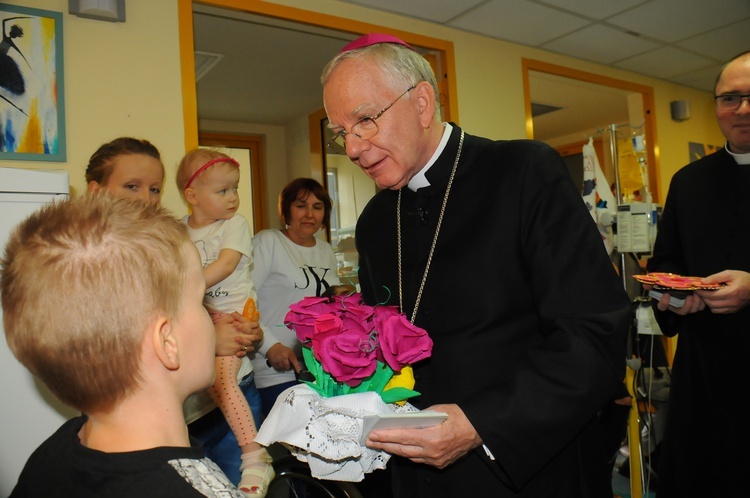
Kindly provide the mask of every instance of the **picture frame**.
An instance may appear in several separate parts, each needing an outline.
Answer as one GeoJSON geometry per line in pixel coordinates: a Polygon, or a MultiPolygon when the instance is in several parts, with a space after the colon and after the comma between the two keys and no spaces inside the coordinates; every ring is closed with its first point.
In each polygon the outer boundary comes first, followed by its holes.
{"type": "Polygon", "coordinates": [[[0,3],[0,27],[2,34],[0,41],[0,159],[9,160],[54,161],[66,161],[63,25],[61,13],[0,3]]]}
{"type": "Polygon", "coordinates": [[[689,162],[693,162],[709,154],[711,154],[717,151],[723,147],[723,145],[717,145],[705,144],[693,142],[688,142],[689,162]]]}

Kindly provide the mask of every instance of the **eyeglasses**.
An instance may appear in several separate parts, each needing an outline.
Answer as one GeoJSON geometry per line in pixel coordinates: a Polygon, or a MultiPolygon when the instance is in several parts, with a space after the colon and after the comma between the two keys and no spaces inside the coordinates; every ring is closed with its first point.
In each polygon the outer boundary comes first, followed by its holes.
{"type": "Polygon", "coordinates": [[[747,99],[750,105],[750,94],[726,94],[713,97],[715,98],[716,105],[719,110],[730,110],[734,111],[740,108],[743,101],[747,99]]]}
{"type": "Polygon", "coordinates": [[[413,85],[400,95],[390,104],[381,110],[374,116],[364,116],[353,125],[350,132],[343,130],[336,133],[331,141],[328,142],[327,147],[332,147],[334,143],[342,147],[346,147],[346,136],[351,134],[362,140],[368,140],[375,136],[379,130],[376,121],[399,100],[410,91],[414,89],[417,85],[413,85]]]}

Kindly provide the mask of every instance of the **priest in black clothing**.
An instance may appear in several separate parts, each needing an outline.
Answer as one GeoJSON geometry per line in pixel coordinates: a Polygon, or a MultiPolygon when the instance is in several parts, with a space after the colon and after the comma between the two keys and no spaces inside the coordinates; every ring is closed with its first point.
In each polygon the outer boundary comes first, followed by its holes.
{"type": "Polygon", "coordinates": [[[715,85],[715,110],[719,127],[727,139],[724,147],[680,169],[671,181],[652,257],[648,263],[649,271],[704,277],[702,284],[723,284],[720,290],[699,290],[686,297],[684,305],[678,308],[669,305],[670,293],[663,293],[654,313],[663,333],[668,336],[678,335],[664,437],[661,444],[657,498],[691,496],[746,496],[750,427],[747,423],[747,411],[740,399],[745,393],[746,358],[750,343],[750,207],[747,192],[750,181],[750,50],[734,58],[722,68],[715,85]]]}
{"type": "Polygon", "coordinates": [[[611,475],[601,471],[608,460],[597,416],[601,408],[622,394],[630,304],[596,228],[559,155],[546,144],[529,140],[495,141],[470,135],[453,123],[441,122],[435,77],[428,62],[404,42],[390,35],[369,34],[351,43],[327,65],[323,73],[324,102],[332,131],[348,155],[381,189],[361,213],[356,230],[361,290],[368,304],[394,304],[435,340],[431,358],[415,366],[417,406],[449,413],[444,424],[426,429],[393,429],[372,432],[366,445],[392,453],[393,488],[395,497],[454,497],[465,496],[524,497],[611,497],[611,475]]]}

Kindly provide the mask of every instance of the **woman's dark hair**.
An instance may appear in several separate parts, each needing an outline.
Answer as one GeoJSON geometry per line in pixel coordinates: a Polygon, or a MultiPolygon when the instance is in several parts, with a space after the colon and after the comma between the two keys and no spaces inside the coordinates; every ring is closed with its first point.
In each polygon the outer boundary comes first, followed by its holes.
{"type": "Polygon", "coordinates": [[[87,183],[94,182],[105,185],[113,170],[113,159],[121,155],[138,154],[146,155],[155,158],[161,162],[160,154],[157,148],[146,140],[129,137],[120,137],[102,145],[94,153],[91,157],[87,166],[85,176],[87,183]]]}
{"type": "Polygon", "coordinates": [[[297,178],[288,183],[282,190],[279,197],[279,212],[283,222],[288,225],[288,221],[291,217],[291,207],[292,203],[299,199],[305,200],[311,193],[324,204],[324,215],[322,224],[327,227],[329,226],[332,203],[331,199],[324,187],[317,181],[311,178],[297,178]]]}

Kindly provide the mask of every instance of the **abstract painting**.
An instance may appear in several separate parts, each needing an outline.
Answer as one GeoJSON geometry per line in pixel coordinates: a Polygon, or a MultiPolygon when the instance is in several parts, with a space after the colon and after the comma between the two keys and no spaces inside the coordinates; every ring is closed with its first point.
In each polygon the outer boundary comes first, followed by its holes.
{"type": "Polygon", "coordinates": [[[706,155],[711,154],[723,147],[723,145],[714,145],[697,143],[693,142],[689,142],[689,152],[690,162],[700,159],[706,155]]]}
{"type": "Polygon", "coordinates": [[[2,39],[0,43],[0,159],[48,161],[66,161],[66,156],[63,69],[63,26],[61,13],[0,3],[0,25],[2,29],[2,39]]]}

